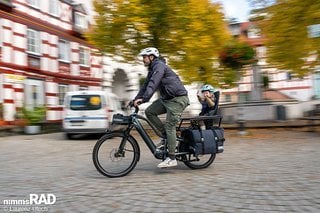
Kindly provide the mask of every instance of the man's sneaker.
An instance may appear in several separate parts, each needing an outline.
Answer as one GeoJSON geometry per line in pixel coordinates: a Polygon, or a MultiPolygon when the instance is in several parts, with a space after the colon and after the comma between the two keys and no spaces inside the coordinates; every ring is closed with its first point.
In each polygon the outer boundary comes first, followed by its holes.
{"type": "Polygon", "coordinates": [[[164,161],[159,164],[158,163],[158,168],[164,168],[177,166],[177,160],[175,159],[173,160],[168,157],[164,160],[164,161]]]}

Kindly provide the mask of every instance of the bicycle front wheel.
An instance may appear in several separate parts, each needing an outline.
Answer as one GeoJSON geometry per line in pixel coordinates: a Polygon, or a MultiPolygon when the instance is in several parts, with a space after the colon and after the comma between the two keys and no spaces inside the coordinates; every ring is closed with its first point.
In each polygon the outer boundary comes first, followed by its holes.
{"type": "Polygon", "coordinates": [[[121,177],[126,175],[132,171],[135,167],[139,159],[140,149],[136,140],[132,136],[128,136],[125,142],[125,146],[123,150],[119,150],[120,145],[125,136],[123,132],[111,132],[101,137],[97,142],[94,147],[92,156],[94,164],[97,170],[102,174],[108,177],[121,177]]]}

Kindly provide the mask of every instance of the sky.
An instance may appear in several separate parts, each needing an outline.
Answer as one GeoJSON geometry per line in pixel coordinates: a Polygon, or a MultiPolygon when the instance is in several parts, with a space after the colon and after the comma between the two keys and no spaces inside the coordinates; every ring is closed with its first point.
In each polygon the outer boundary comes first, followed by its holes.
{"type": "MultiPolygon", "coordinates": [[[[247,21],[247,18],[250,11],[250,8],[248,3],[247,0],[211,0],[214,2],[219,2],[223,4],[225,12],[227,18],[237,18],[239,22],[247,21]]],[[[85,0],[76,0],[76,2],[84,4],[86,7],[87,8],[92,9],[91,1],[85,0]]],[[[88,11],[89,15],[90,15],[93,13],[90,11],[88,11]]]]}
{"type": "Polygon", "coordinates": [[[239,22],[247,21],[250,10],[249,3],[248,4],[247,0],[211,0],[214,2],[219,2],[223,4],[225,12],[226,17],[229,18],[237,18],[239,22]]]}

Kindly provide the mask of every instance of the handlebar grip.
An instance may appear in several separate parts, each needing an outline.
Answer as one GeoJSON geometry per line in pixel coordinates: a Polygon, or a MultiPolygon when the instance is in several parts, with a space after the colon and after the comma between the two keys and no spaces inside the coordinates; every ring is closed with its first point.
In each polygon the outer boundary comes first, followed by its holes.
{"type": "Polygon", "coordinates": [[[134,101],[130,101],[127,105],[127,107],[128,107],[132,108],[134,105],[134,101]]]}
{"type": "Polygon", "coordinates": [[[134,101],[133,100],[129,102],[127,106],[127,107],[132,108],[134,107],[135,109],[136,110],[133,112],[137,114],[139,110],[139,107],[138,106],[134,106],[134,101]]]}
{"type": "Polygon", "coordinates": [[[135,113],[137,114],[139,110],[139,107],[138,106],[134,106],[135,108],[135,113]]]}

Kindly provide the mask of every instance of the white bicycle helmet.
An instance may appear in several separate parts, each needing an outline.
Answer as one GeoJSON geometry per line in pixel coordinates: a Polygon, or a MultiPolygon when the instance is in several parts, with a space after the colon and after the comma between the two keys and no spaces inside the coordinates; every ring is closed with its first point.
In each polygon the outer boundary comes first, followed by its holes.
{"type": "Polygon", "coordinates": [[[201,89],[201,92],[208,91],[213,93],[214,91],[215,93],[215,90],[211,85],[207,84],[205,85],[203,85],[201,89]]]}
{"type": "Polygon", "coordinates": [[[157,48],[152,47],[148,47],[148,48],[143,49],[140,53],[139,55],[142,56],[146,56],[144,55],[148,56],[153,55],[156,57],[159,57],[160,55],[160,54],[157,48]]]}

